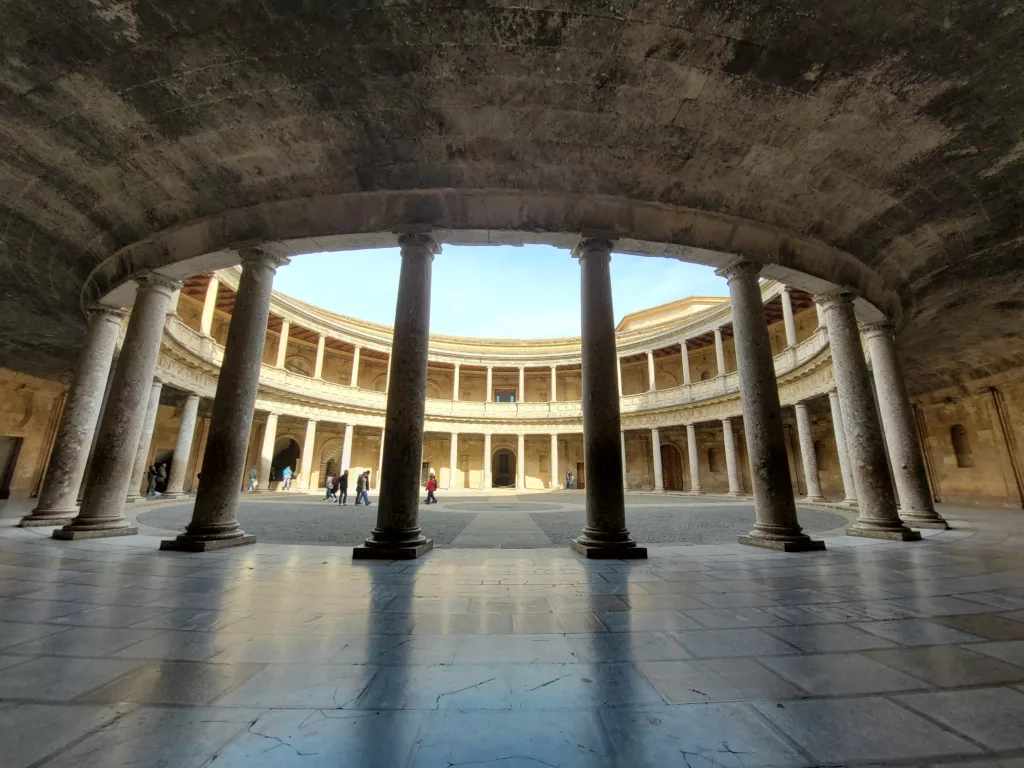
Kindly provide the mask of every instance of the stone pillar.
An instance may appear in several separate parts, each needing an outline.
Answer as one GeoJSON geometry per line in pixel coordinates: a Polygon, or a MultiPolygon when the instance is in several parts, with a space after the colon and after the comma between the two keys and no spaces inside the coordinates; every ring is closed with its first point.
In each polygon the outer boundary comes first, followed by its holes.
{"type": "Polygon", "coordinates": [[[557,366],[551,366],[550,371],[550,402],[557,402],[557,366]]]}
{"type": "Polygon", "coordinates": [[[453,389],[453,401],[459,401],[460,373],[460,364],[455,364],[454,368],[453,389]]]}
{"type": "Polygon", "coordinates": [[[211,276],[205,295],[201,318],[201,333],[207,336],[212,336],[212,325],[214,317],[219,287],[219,280],[215,276],[211,276]]]}
{"type": "Polygon", "coordinates": [[[261,446],[258,482],[257,489],[263,484],[265,490],[270,491],[273,451],[276,440],[278,417],[277,413],[269,413],[267,418],[261,446]]]}
{"type": "Polygon", "coordinates": [[[312,472],[314,461],[314,455],[317,421],[310,419],[307,422],[304,440],[301,451],[301,477],[299,483],[299,488],[308,489],[312,488],[312,472]]]}
{"type": "Polygon", "coordinates": [[[865,332],[869,347],[879,409],[893,475],[900,504],[900,517],[907,523],[916,527],[946,529],[949,525],[935,510],[920,444],[915,429],[915,421],[896,349],[892,324],[885,321],[866,325],[865,332]]]}
{"type": "Polygon", "coordinates": [[[519,491],[525,489],[525,471],[526,463],[525,436],[522,432],[517,435],[517,471],[516,486],[519,491]]]}
{"type": "Polygon", "coordinates": [[[123,517],[123,508],[131,477],[132,464],[141,438],[166,318],[166,309],[171,295],[182,284],[151,272],[138,280],[138,289],[121,352],[116,366],[107,404],[102,417],[78,515],[67,525],[53,532],[54,537],[60,539],[80,539],[134,534],[138,531],[123,517]]]}
{"type": "Polygon", "coordinates": [[[789,287],[783,287],[780,297],[783,313],[785,334],[787,347],[792,347],[797,344],[796,329],[791,297],[791,293],[789,287]]]}
{"type": "Polygon", "coordinates": [[[624,490],[628,490],[628,472],[626,448],[625,430],[620,433],[620,448],[622,467],[622,486],[624,490]]]}
{"type": "Polygon", "coordinates": [[[838,459],[844,488],[844,503],[853,506],[857,504],[856,491],[848,451],[838,391],[834,389],[829,392],[830,405],[838,459]]]}
{"type": "Polygon", "coordinates": [[[824,550],[824,542],[812,540],[802,532],[797,516],[787,454],[781,408],[767,323],[758,278],[760,267],[752,261],[740,259],[717,273],[728,280],[733,313],[733,327],[739,372],[740,394],[752,480],[756,519],[755,528],[746,536],[739,537],[742,543],[787,551],[824,550]]]}
{"type": "Polygon", "coordinates": [[[558,448],[558,435],[553,433],[550,437],[551,448],[550,473],[550,488],[554,490],[560,487],[558,448]]]}
{"type": "Polygon", "coordinates": [[[518,402],[525,402],[525,367],[519,367],[519,384],[517,398],[518,396],[518,402]]]}
{"type": "Polygon", "coordinates": [[[350,387],[358,387],[358,374],[360,359],[360,347],[356,346],[354,349],[350,379],[350,387]]]}
{"type": "Polygon", "coordinates": [[[691,375],[688,354],[688,345],[686,340],[680,342],[683,383],[685,385],[691,385],[691,375]]]}
{"type": "Polygon", "coordinates": [[[184,401],[174,453],[169,474],[167,488],[163,496],[170,498],[184,495],[184,485],[190,460],[200,401],[199,394],[189,393],[184,401]]]}
{"type": "Polygon", "coordinates": [[[399,236],[402,259],[398,290],[391,361],[395,387],[388,393],[385,426],[382,473],[387,475],[388,483],[382,485],[379,492],[377,524],[363,546],[354,548],[353,555],[355,559],[410,559],[418,557],[431,549],[434,543],[423,536],[418,519],[428,363],[429,323],[432,261],[440,249],[432,237],[426,233],[407,234],[399,236]]]}
{"type": "Polygon", "coordinates": [[[619,392],[616,388],[616,371],[618,367],[610,275],[611,241],[598,239],[583,239],[573,252],[581,266],[582,354],[584,457],[586,472],[586,525],[581,535],[572,542],[572,549],[589,558],[645,558],[648,552],[631,538],[625,524],[622,443],[619,392]]]}
{"type": "Polygon", "coordinates": [[[276,367],[280,369],[284,367],[286,359],[290,329],[290,322],[287,320],[283,320],[280,333],[276,357],[276,367]]]}
{"type": "Polygon", "coordinates": [[[493,370],[492,366],[488,366],[487,365],[485,398],[485,402],[493,402],[493,370]]]}
{"type": "Polygon", "coordinates": [[[821,490],[816,453],[815,453],[811,421],[806,403],[795,403],[798,438],[807,491],[806,500],[810,502],[824,502],[825,500],[821,490]]]}
{"type": "Polygon", "coordinates": [[[381,487],[381,482],[383,462],[384,438],[385,434],[382,428],[380,439],[380,446],[378,454],[378,466],[375,489],[379,490],[381,487]]]}
{"type": "Polygon", "coordinates": [[[121,320],[128,314],[120,309],[94,304],[88,309],[88,328],[81,346],[77,369],[69,390],[37,505],[31,514],[21,519],[20,526],[27,527],[63,525],[72,519],[77,511],[77,500],[102,405],[121,320]]]}
{"type": "Polygon", "coordinates": [[[354,426],[346,423],[344,431],[342,452],[340,459],[340,472],[351,468],[351,460],[354,431],[354,426]]]}
{"type": "Polygon", "coordinates": [[[458,433],[451,433],[450,444],[449,469],[449,474],[448,491],[457,487],[458,444],[458,433]]]}
{"type": "Polygon", "coordinates": [[[390,383],[392,368],[393,354],[393,350],[388,357],[388,365],[386,373],[385,393],[390,393],[390,383]]]}
{"type": "MultiPolygon", "coordinates": [[[[161,541],[161,549],[203,551],[254,543],[255,537],[245,533],[236,519],[240,480],[246,472],[245,464],[251,431],[266,333],[274,274],[287,260],[253,249],[241,251],[242,269],[217,386],[202,465],[202,479],[199,486],[191,520],[184,533],[171,540],[161,541]]],[[[276,432],[276,416],[273,425],[268,424],[268,431],[276,432]]]]}
{"type": "Polygon", "coordinates": [[[847,534],[906,541],[920,539],[920,533],[907,528],[900,519],[890,476],[881,429],[872,393],[872,386],[863,351],[853,305],[854,295],[846,289],[815,297],[824,310],[847,445],[859,509],[858,520],[847,529],[847,534]]]}
{"type": "Polygon", "coordinates": [[[492,467],[491,442],[491,435],[485,432],[484,439],[484,452],[483,461],[484,465],[483,480],[483,490],[489,489],[493,486],[492,467]]]}
{"type": "Polygon", "coordinates": [[[618,394],[621,398],[623,391],[622,382],[621,359],[616,355],[615,361],[615,365],[617,380],[618,394]]]}
{"type": "Polygon", "coordinates": [[[664,491],[664,485],[663,470],[660,447],[660,434],[657,428],[651,428],[652,448],[652,456],[654,472],[654,490],[659,491],[664,491]]]}
{"type": "Polygon", "coordinates": [[[325,353],[326,338],[323,334],[319,334],[318,340],[318,344],[315,361],[314,372],[314,378],[318,379],[322,379],[323,366],[325,353]]]}
{"type": "Polygon", "coordinates": [[[649,383],[648,391],[656,391],[655,370],[653,351],[649,350],[647,353],[647,363],[649,383]]]}
{"type": "Polygon", "coordinates": [[[131,481],[126,499],[127,503],[133,503],[145,497],[145,491],[141,490],[148,478],[148,460],[159,407],[159,403],[163,384],[158,380],[154,380],[152,386],[143,423],[143,427],[132,468],[131,481]]]}
{"type": "Polygon", "coordinates": [[[728,495],[734,497],[742,495],[742,491],[735,440],[731,418],[722,419],[723,437],[727,469],[728,483],[728,495]]]}
{"type": "Polygon", "coordinates": [[[686,424],[687,438],[687,449],[690,472],[691,487],[689,491],[690,495],[703,495],[700,480],[700,473],[699,450],[696,433],[695,424],[686,424]]]}
{"type": "Polygon", "coordinates": [[[818,325],[818,328],[826,328],[826,323],[824,310],[820,305],[816,303],[815,305],[818,325]]]}
{"type": "Polygon", "coordinates": [[[716,355],[717,374],[720,378],[726,374],[726,365],[725,358],[723,337],[721,327],[714,329],[714,335],[716,355]]]}

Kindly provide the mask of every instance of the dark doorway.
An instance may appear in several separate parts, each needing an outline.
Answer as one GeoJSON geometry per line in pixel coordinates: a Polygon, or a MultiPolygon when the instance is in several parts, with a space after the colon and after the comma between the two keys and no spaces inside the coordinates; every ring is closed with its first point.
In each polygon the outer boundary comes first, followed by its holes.
{"type": "Polygon", "coordinates": [[[8,499],[10,495],[10,488],[21,447],[24,439],[17,437],[0,437],[0,499],[8,499]]]}
{"type": "Polygon", "coordinates": [[[516,472],[516,458],[514,453],[510,449],[502,448],[496,451],[492,458],[492,487],[513,487],[515,484],[516,472]]]}
{"type": "Polygon", "coordinates": [[[664,490],[684,491],[684,477],[681,452],[676,446],[664,442],[660,447],[662,465],[664,490]]]}
{"type": "Polygon", "coordinates": [[[275,480],[281,480],[283,471],[286,467],[290,467],[294,473],[297,468],[300,451],[299,445],[295,440],[288,438],[282,438],[275,443],[274,454],[271,467],[271,478],[275,480]]]}
{"type": "Polygon", "coordinates": [[[516,396],[516,390],[496,390],[494,394],[494,402],[502,402],[511,403],[515,402],[516,396]]]}
{"type": "Polygon", "coordinates": [[[583,462],[577,462],[576,467],[576,471],[574,479],[574,484],[577,489],[585,489],[585,466],[583,462]]]}

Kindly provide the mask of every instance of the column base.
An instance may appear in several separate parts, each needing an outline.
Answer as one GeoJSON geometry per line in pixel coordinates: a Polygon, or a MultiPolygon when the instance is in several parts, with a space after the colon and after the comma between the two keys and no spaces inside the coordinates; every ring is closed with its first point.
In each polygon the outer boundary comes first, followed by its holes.
{"type": "Polygon", "coordinates": [[[766,538],[753,535],[738,536],[738,542],[745,545],[754,546],[777,551],[789,552],[822,551],[826,549],[825,542],[804,537],[791,540],[766,538]]]}
{"type": "Polygon", "coordinates": [[[941,530],[948,530],[950,527],[946,521],[941,516],[936,513],[922,513],[919,515],[912,512],[904,512],[900,510],[900,517],[907,526],[911,526],[915,528],[921,528],[941,530]]]}
{"type": "Polygon", "coordinates": [[[412,560],[420,557],[433,549],[433,540],[427,539],[421,543],[404,545],[399,543],[369,546],[365,544],[353,548],[353,560],[412,560]]]}
{"type": "Polygon", "coordinates": [[[166,500],[179,500],[194,497],[194,492],[189,492],[184,491],[180,492],[164,493],[159,498],[166,500]]]}
{"type": "Polygon", "coordinates": [[[804,503],[815,503],[817,504],[826,503],[829,501],[823,496],[805,496],[801,501],[804,503]]]}
{"type": "Polygon", "coordinates": [[[688,491],[688,495],[693,496],[699,496],[706,495],[704,491],[703,491],[699,489],[695,490],[692,490],[688,491]]]}
{"type": "Polygon", "coordinates": [[[619,544],[596,546],[588,542],[583,542],[579,539],[573,539],[570,545],[572,550],[588,559],[647,559],[648,555],[647,547],[638,546],[632,541],[619,544]]]}
{"type": "Polygon", "coordinates": [[[899,528],[883,528],[861,527],[854,525],[845,529],[845,534],[851,536],[886,540],[901,541],[917,541],[921,539],[920,532],[905,527],[899,528]]]}
{"type": "Polygon", "coordinates": [[[77,516],[78,512],[77,508],[66,510],[48,510],[43,513],[38,513],[38,509],[20,520],[18,525],[25,528],[34,527],[64,526],[70,523],[77,516]]]}
{"type": "Polygon", "coordinates": [[[745,494],[739,491],[729,491],[726,495],[731,498],[742,498],[745,494]]]}
{"type": "Polygon", "coordinates": [[[215,539],[192,538],[187,534],[182,534],[171,540],[162,540],[160,544],[161,551],[205,552],[246,545],[255,544],[257,539],[254,535],[245,534],[229,538],[215,539]]]}
{"type": "Polygon", "coordinates": [[[84,529],[75,529],[70,525],[53,531],[52,537],[56,539],[65,540],[79,540],[134,535],[138,534],[138,528],[134,526],[128,526],[112,528],[84,529]]]}

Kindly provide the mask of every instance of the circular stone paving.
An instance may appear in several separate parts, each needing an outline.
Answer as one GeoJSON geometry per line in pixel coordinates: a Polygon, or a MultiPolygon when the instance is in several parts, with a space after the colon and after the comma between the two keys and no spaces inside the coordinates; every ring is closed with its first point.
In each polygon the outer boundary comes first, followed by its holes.
{"type": "Polygon", "coordinates": [[[561,504],[548,504],[532,502],[523,502],[511,501],[479,502],[449,502],[444,504],[446,509],[469,512],[519,512],[524,513],[535,512],[558,511],[565,507],[561,504]]]}

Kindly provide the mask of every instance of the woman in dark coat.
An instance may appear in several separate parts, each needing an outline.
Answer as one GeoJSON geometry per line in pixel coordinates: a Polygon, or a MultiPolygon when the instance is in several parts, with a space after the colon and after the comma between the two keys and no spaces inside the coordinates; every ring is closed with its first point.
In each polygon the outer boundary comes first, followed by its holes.
{"type": "Polygon", "coordinates": [[[339,504],[344,505],[347,503],[348,480],[349,470],[345,469],[338,480],[338,493],[337,495],[339,504]]]}

